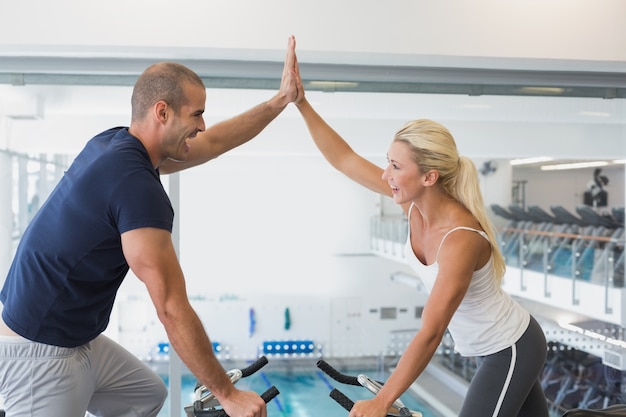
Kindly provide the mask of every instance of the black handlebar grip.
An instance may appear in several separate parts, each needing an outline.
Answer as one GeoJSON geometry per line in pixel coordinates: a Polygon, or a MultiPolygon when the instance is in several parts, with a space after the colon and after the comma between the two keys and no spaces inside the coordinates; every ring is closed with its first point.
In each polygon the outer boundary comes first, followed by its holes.
{"type": "Polygon", "coordinates": [[[218,409],[220,410],[194,410],[194,416],[197,417],[229,417],[223,409],[218,409]]]}
{"type": "Polygon", "coordinates": [[[261,356],[253,363],[247,367],[242,369],[241,368],[242,376],[243,377],[247,377],[251,375],[260,369],[267,364],[268,364],[268,360],[265,356],[261,356]]]}
{"type": "Polygon", "coordinates": [[[279,394],[279,390],[274,386],[269,387],[264,393],[261,394],[261,398],[267,403],[270,401],[279,394]]]}
{"type": "MultiPolygon", "coordinates": [[[[223,409],[218,410],[194,410],[194,417],[229,417],[223,409]]],[[[279,394],[278,389],[274,386],[272,386],[259,396],[267,403],[279,394]]]]}
{"type": "Polygon", "coordinates": [[[334,388],[330,393],[330,397],[333,399],[346,410],[349,411],[351,410],[354,404],[355,403],[351,400],[340,391],[334,388]]]}
{"type": "MultiPolygon", "coordinates": [[[[353,407],[355,403],[351,400],[340,391],[336,389],[333,389],[330,393],[330,397],[332,398],[346,410],[349,412],[353,407]]],[[[398,417],[396,416],[388,413],[386,417],[398,417]]]]}
{"type": "Polygon", "coordinates": [[[323,360],[319,360],[317,363],[318,368],[319,368],[328,375],[335,380],[341,383],[349,385],[362,386],[358,381],[357,377],[342,374],[323,360]]]}

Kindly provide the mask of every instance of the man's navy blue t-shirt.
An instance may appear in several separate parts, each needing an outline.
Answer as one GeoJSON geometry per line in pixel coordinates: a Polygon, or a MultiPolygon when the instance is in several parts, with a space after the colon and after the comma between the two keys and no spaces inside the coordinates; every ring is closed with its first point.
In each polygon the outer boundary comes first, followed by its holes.
{"type": "Polygon", "coordinates": [[[32,341],[64,347],[74,347],[87,343],[106,329],[117,291],[129,269],[121,248],[121,234],[129,230],[146,227],[161,228],[171,232],[174,213],[169,199],[160,181],[158,170],[153,167],[146,149],[140,141],[129,133],[127,128],[115,128],[106,131],[91,139],[75,160],[29,225],[22,237],[0,296],[3,306],[2,318],[13,331],[32,341]]]}

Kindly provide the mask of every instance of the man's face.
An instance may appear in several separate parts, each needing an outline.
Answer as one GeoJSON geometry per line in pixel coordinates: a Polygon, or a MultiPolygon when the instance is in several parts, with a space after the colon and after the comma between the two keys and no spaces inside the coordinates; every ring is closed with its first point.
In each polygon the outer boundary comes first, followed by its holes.
{"type": "Polygon", "coordinates": [[[204,131],[206,127],[203,117],[206,99],[206,91],[203,87],[187,83],[184,87],[185,95],[187,99],[186,103],[168,121],[167,133],[162,142],[162,148],[165,157],[177,161],[184,161],[187,157],[190,147],[187,141],[195,138],[198,132],[204,131]]]}

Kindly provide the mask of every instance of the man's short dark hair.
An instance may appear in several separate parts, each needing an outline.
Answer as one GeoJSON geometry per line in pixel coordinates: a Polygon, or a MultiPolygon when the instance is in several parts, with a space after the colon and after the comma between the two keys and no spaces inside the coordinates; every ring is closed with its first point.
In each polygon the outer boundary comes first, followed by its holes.
{"type": "Polygon", "coordinates": [[[148,67],[140,76],[135,84],[131,98],[132,114],[132,121],[139,120],[144,118],[151,107],[158,101],[163,100],[177,113],[185,103],[186,105],[187,98],[184,91],[184,84],[189,83],[205,88],[203,81],[195,72],[184,66],[173,62],[162,62],[148,67]]]}

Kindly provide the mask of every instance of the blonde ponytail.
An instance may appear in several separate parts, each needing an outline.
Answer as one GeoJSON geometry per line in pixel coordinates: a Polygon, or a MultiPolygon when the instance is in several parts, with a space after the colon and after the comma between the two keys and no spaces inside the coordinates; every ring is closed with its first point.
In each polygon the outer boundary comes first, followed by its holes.
{"type": "Polygon", "coordinates": [[[459,170],[454,187],[452,191],[452,196],[464,206],[477,220],[483,229],[487,234],[491,245],[496,276],[500,282],[506,270],[506,264],[499,245],[495,231],[495,228],[487,213],[482,196],[476,168],[472,160],[464,156],[460,157],[459,170]]]}

